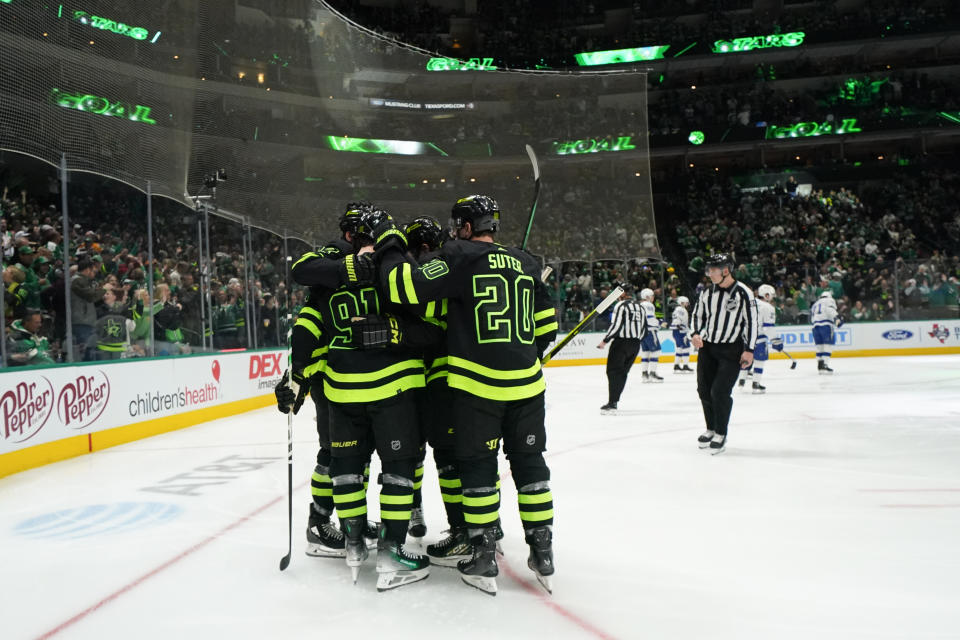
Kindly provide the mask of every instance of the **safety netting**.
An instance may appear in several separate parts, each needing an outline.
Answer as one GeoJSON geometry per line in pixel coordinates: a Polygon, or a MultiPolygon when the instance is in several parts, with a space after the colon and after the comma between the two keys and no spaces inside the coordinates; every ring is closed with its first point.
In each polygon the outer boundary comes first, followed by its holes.
{"type": "Polygon", "coordinates": [[[0,0],[0,146],[78,171],[101,174],[193,207],[199,194],[219,213],[280,234],[319,242],[336,234],[336,218],[348,200],[367,199],[385,208],[401,221],[428,214],[445,223],[455,199],[475,192],[494,196],[502,206],[502,243],[520,244],[534,199],[533,173],[525,145],[535,150],[543,180],[528,248],[546,259],[659,259],[650,183],[645,72],[628,69],[606,72],[496,69],[490,58],[448,59],[397,42],[350,22],[323,2],[246,0],[230,3],[166,0],[145,3],[69,0],[62,3],[0,0]]]}

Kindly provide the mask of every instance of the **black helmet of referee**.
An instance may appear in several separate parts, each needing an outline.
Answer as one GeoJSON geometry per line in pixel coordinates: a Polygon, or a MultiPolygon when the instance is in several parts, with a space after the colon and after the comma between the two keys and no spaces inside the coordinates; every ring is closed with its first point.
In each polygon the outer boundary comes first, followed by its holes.
{"type": "Polygon", "coordinates": [[[705,260],[705,268],[707,269],[715,267],[720,269],[727,268],[732,271],[736,265],[732,254],[726,253],[718,253],[710,256],[705,260]]]}
{"type": "Polygon", "coordinates": [[[486,232],[495,233],[499,230],[500,220],[500,207],[494,198],[484,195],[470,195],[458,200],[452,208],[451,213],[451,222],[454,230],[462,229],[466,222],[470,222],[473,235],[486,232]]]}

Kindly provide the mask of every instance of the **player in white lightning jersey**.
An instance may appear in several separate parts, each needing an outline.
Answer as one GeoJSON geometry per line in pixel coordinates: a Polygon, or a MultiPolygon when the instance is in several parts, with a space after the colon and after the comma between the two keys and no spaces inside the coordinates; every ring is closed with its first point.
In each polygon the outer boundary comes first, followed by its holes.
{"type": "MultiPolygon", "coordinates": [[[[762,385],[762,380],[765,364],[769,356],[768,350],[771,346],[770,342],[776,337],[772,334],[776,319],[776,311],[772,304],[775,296],[775,290],[771,285],[763,284],[757,289],[757,305],[759,329],[754,354],[754,362],[751,370],[752,378],[752,393],[757,394],[765,393],[766,387],[762,385]]],[[[741,370],[739,385],[743,387],[749,370],[741,370]]]]}
{"type": "Polygon", "coordinates": [[[674,373],[693,373],[692,369],[688,366],[691,347],[689,335],[689,313],[687,309],[689,305],[689,298],[680,295],[677,299],[677,305],[673,311],[671,323],[675,347],[674,373]]]}
{"type": "Polygon", "coordinates": [[[642,382],[660,383],[665,380],[656,373],[657,364],[659,360],[660,350],[660,345],[658,333],[660,326],[656,316],[656,310],[653,303],[654,293],[650,288],[644,288],[640,294],[641,301],[640,306],[646,320],[647,331],[641,342],[642,382]]]}
{"type": "Polygon", "coordinates": [[[819,298],[811,307],[811,318],[813,325],[813,335],[818,363],[818,372],[822,375],[828,375],[833,373],[833,369],[829,365],[829,360],[832,353],[832,347],[835,343],[835,332],[843,323],[843,319],[839,314],[834,300],[831,291],[827,290],[822,292],[819,298]]]}

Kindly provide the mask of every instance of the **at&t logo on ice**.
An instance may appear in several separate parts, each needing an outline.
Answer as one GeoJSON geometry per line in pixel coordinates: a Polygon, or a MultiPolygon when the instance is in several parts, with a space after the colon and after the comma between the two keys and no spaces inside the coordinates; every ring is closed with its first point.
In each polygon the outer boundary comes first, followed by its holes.
{"type": "Polygon", "coordinates": [[[54,405],[54,389],[49,379],[41,377],[31,382],[19,382],[14,388],[4,391],[0,398],[0,412],[3,418],[3,440],[18,443],[28,440],[38,433],[51,416],[54,405]]]}

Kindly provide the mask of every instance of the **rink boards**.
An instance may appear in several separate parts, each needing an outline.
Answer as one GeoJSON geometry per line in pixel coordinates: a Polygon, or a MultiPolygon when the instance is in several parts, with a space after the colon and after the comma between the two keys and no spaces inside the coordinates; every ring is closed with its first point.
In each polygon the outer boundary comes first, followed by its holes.
{"type": "MultiPolygon", "coordinates": [[[[836,357],[856,357],[953,354],[960,353],[960,320],[929,320],[871,323],[847,324],[838,329],[832,355],[836,357]]],[[[574,338],[547,366],[568,366],[605,364],[608,345],[597,348],[605,334],[599,333],[582,333],[574,338]]],[[[781,337],[786,351],[795,358],[812,358],[816,356],[811,325],[798,325],[773,328],[772,334],[781,337]]],[[[672,331],[662,329],[659,333],[661,345],[661,362],[673,362],[675,349],[672,331]]],[[[785,355],[774,352],[769,356],[773,359],[786,359],[785,355]]]]}
{"type": "MultiPolygon", "coordinates": [[[[89,363],[28,370],[10,369],[0,374],[0,477],[42,465],[273,404],[273,389],[286,366],[284,350],[271,350],[181,357],[89,363]]],[[[926,355],[960,353],[960,320],[851,324],[839,328],[833,356],[926,355]]],[[[548,366],[564,366],[604,364],[608,345],[597,348],[604,334],[586,332],[575,337],[548,366]]],[[[810,326],[791,326],[773,330],[784,339],[785,349],[795,358],[815,357],[810,326]]],[[[672,362],[675,348],[671,331],[661,331],[662,362],[672,362]]],[[[773,353],[772,358],[786,358],[783,354],[773,353]]]]}

